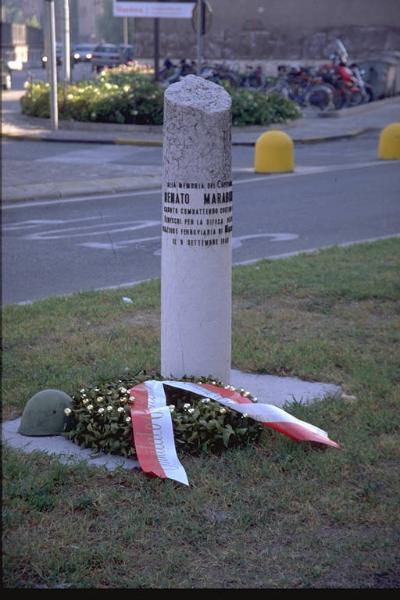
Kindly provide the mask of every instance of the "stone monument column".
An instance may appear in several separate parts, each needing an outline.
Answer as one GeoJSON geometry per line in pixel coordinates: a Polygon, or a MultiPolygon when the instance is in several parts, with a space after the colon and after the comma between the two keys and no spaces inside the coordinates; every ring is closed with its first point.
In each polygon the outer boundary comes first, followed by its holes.
{"type": "Polygon", "coordinates": [[[164,110],[162,217],[161,305],[161,372],[164,377],[209,376],[229,384],[231,364],[231,347],[232,191],[231,150],[231,97],[221,86],[189,74],[180,82],[170,85],[165,91],[164,110]]]}

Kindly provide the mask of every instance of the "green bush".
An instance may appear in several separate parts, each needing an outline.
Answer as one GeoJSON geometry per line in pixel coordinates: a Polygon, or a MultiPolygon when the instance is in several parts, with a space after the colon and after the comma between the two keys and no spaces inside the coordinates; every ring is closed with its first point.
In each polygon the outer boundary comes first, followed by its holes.
{"type": "MultiPolygon", "coordinates": [[[[65,86],[58,86],[59,119],[129,124],[146,124],[161,125],[163,121],[163,104],[164,88],[152,81],[147,74],[139,71],[135,67],[122,66],[117,68],[105,70],[93,81],[81,81],[65,86]]],[[[227,83],[225,87],[232,97],[232,122],[234,126],[251,125],[266,125],[284,122],[301,116],[300,110],[295,103],[277,94],[267,95],[263,92],[232,88],[227,83]]],[[[25,95],[21,99],[22,112],[26,115],[50,118],[50,89],[47,83],[39,81],[27,86],[25,95]]]]}
{"type": "Polygon", "coordinates": [[[278,94],[273,94],[267,95],[260,91],[255,91],[228,88],[232,98],[232,124],[236,126],[247,125],[266,125],[280,123],[301,117],[301,112],[297,105],[290,100],[285,98],[278,94]]]}
{"type": "MultiPolygon", "coordinates": [[[[205,390],[204,397],[185,391],[165,386],[167,402],[171,411],[176,446],[178,451],[195,455],[209,452],[218,454],[227,448],[242,447],[258,440],[263,429],[259,423],[237,412],[224,407],[218,403],[207,398],[205,390]]],[[[130,416],[130,402],[128,390],[139,382],[134,380],[120,380],[116,383],[111,383],[92,388],[82,389],[73,396],[72,409],[66,409],[68,416],[66,434],[72,441],[83,447],[98,451],[130,457],[137,457],[132,440],[132,428],[130,416]]],[[[253,398],[247,393],[248,399],[253,398]]],[[[186,381],[196,381],[187,378],[186,381]]],[[[208,381],[203,378],[202,382],[208,381]]]]}

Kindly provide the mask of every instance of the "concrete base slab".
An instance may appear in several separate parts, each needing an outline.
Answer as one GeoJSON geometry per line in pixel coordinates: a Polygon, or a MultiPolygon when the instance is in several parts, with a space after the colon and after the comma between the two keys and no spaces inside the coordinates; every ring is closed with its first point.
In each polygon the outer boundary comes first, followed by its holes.
{"type": "MultiPolygon", "coordinates": [[[[268,375],[259,375],[244,373],[238,370],[231,370],[230,384],[247,390],[261,402],[281,407],[288,403],[295,401],[305,403],[310,403],[316,400],[322,400],[327,396],[338,395],[342,393],[341,388],[333,384],[327,384],[315,382],[308,382],[292,377],[283,377],[268,375]]],[[[3,443],[27,453],[38,451],[58,456],[60,461],[64,464],[71,464],[84,461],[93,466],[103,466],[110,470],[120,467],[127,469],[139,468],[139,464],[136,460],[105,454],[94,454],[90,449],[83,449],[61,436],[51,436],[29,437],[18,433],[21,418],[2,422],[2,439],[3,443]]]]}
{"type": "Polygon", "coordinates": [[[104,466],[111,471],[118,467],[122,467],[128,469],[139,468],[139,464],[136,460],[107,454],[94,454],[90,449],[83,449],[71,441],[61,436],[46,436],[30,437],[19,434],[18,429],[22,418],[20,418],[2,423],[2,442],[13,448],[17,448],[27,453],[39,451],[49,454],[57,455],[61,463],[68,464],[84,461],[91,465],[98,466],[104,466]]]}
{"type": "Polygon", "coordinates": [[[304,381],[298,378],[292,377],[284,377],[269,375],[263,375],[244,373],[238,370],[231,370],[230,384],[238,388],[242,388],[248,391],[261,402],[278,406],[282,408],[285,403],[295,402],[310,403],[316,400],[321,400],[330,395],[342,395],[342,390],[338,385],[304,381]]]}

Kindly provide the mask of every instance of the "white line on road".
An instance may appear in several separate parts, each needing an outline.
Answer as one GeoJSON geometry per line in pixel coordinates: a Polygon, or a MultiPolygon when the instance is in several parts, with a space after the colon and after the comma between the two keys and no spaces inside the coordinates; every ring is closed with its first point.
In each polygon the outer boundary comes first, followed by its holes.
{"type": "Polygon", "coordinates": [[[71,219],[64,220],[60,219],[56,220],[45,220],[47,219],[39,220],[41,219],[24,221],[17,222],[11,225],[7,225],[3,227],[3,231],[11,231],[29,229],[45,225],[57,225],[75,222],[79,222],[99,219],[103,217],[97,216],[81,218],[83,217],[71,219]]]}
{"type": "MultiPolygon", "coordinates": [[[[302,176],[319,175],[325,173],[338,171],[362,169],[382,166],[399,163],[395,160],[377,160],[368,162],[349,164],[331,165],[319,167],[314,166],[304,167],[297,167],[294,172],[277,174],[255,176],[251,178],[235,180],[233,183],[235,186],[245,184],[257,183],[261,181],[270,181],[290,177],[290,178],[302,176]]],[[[1,206],[1,210],[17,209],[44,206],[70,204],[78,202],[97,201],[100,199],[110,198],[114,199],[121,198],[161,194],[161,187],[146,190],[130,191],[108,194],[96,194],[84,195],[77,197],[54,200],[21,202],[16,203],[4,204],[1,206]]]]}
{"type": "MultiPolygon", "coordinates": [[[[90,149],[76,150],[66,152],[38,159],[34,162],[49,162],[77,164],[93,164],[97,166],[102,164],[106,165],[112,163],[121,163],[121,160],[136,154],[142,155],[152,153],[155,148],[149,147],[121,146],[111,145],[113,146],[101,145],[90,149]]],[[[161,165],[158,167],[152,165],[153,171],[158,168],[161,169],[161,165]]],[[[150,165],[143,165],[148,169],[150,165]]]]}
{"type": "Polygon", "coordinates": [[[97,193],[69,198],[54,200],[20,202],[13,204],[5,204],[1,206],[2,210],[26,208],[41,206],[46,206],[70,204],[79,202],[96,201],[100,199],[109,198],[113,199],[140,196],[161,194],[161,188],[153,188],[147,190],[127,191],[125,192],[101,194],[97,193]]]}
{"type": "MultiPolygon", "coordinates": [[[[345,242],[336,244],[301,250],[289,253],[261,257],[247,261],[235,262],[234,266],[250,265],[261,260],[270,260],[283,259],[303,254],[308,254],[335,247],[345,247],[364,243],[368,243],[387,239],[400,237],[400,233],[395,233],[390,235],[345,242]]],[[[103,291],[127,288],[158,279],[159,277],[127,282],[110,286],[95,288],[89,291],[103,291]]],[[[29,305],[41,299],[35,299],[33,300],[27,300],[15,303],[17,305],[29,305]]],[[[78,292],[72,292],[65,294],[51,296],[54,298],[59,297],[68,297],[78,292]]]]}
{"type": "MultiPolygon", "coordinates": [[[[145,243],[151,241],[161,241],[161,233],[159,236],[138,238],[123,240],[112,243],[89,242],[78,244],[81,246],[93,249],[110,250],[114,251],[127,247],[128,245],[145,243]]],[[[298,239],[299,235],[291,233],[260,233],[234,237],[232,239],[232,249],[240,248],[246,240],[262,238],[271,238],[270,242],[287,241],[298,239]]],[[[159,249],[153,253],[157,256],[161,254],[161,250],[159,249]]]]}
{"type": "Polygon", "coordinates": [[[291,177],[295,177],[313,175],[317,175],[330,172],[359,169],[362,168],[369,168],[379,166],[390,163],[395,163],[396,161],[377,161],[370,161],[361,163],[320,166],[313,166],[297,167],[294,172],[258,176],[251,178],[234,181],[234,184],[254,183],[269,180],[267,181],[291,177]]]}
{"type": "Polygon", "coordinates": [[[126,240],[124,240],[112,243],[90,242],[79,244],[81,246],[93,249],[107,250],[111,250],[113,251],[125,248],[129,245],[134,244],[139,244],[154,241],[161,242],[161,233],[160,235],[151,237],[137,238],[126,240]]]}
{"type": "Polygon", "coordinates": [[[299,234],[287,233],[260,233],[256,234],[252,234],[240,236],[234,236],[232,239],[232,249],[237,249],[242,246],[244,241],[261,238],[272,238],[268,241],[274,242],[289,241],[294,240],[299,238],[299,234]]]}
{"type": "Polygon", "coordinates": [[[23,239],[37,241],[39,241],[70,238],[75,237],[103,235],[128,231],[135,231],[161,225],[161,221],[148,220],[146,221],[132,221],[128,226],[126,221],[106,223],[98,223],[98,224],[72,228],[56,229],[33,233],[23,237],[23,239]],[[95,231],[87,231],[94,228],[95,228],[95,231]],[[122,227],[118,227],[121,225],[127,225],[122,227]],[[105,226],[108,229],[104,230],[105,226]]]}
{"type": "Polygon", "coordinates": [[[250,265],[259,261],[269,259],[267,260],[283,259],[288,258],[302,254],[306,254],[313,253],[323,250],[335,247],[345,247],[364,243],[368,243],[385,240],[386,239],[396,238],[400,237],[400,233],[396,233],[387,235],[359,240],[346,242],[330,245],[321,246],[308,249],[273,255],[261,257],[244,261],[235,262],[234,265],[237,266],[241,266],[250,265]]]}

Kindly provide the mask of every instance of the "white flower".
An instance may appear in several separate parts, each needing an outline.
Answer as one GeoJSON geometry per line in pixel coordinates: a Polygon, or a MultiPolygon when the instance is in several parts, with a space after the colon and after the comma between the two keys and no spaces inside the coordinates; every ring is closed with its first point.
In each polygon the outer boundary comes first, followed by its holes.
{"type": "Polygon", "coordinates": [[[183,406],[184,409],[187,409],[191,407],[190,403],[185,403],[183,406]]]}
{"type": "Polygon", "coordinates": [[[65,407],[64,412],[67,416],[71,414],[72,410],[70,408],[66,408],[65,407]]]}
{"type": "Polygon", "coordinates": [[[67,99],[72,100],[74,98],[73,94],[67,94],[67,99]]]}
{"type": "Polygon", "coordinates": [[[112,411],[113,409],[114,408],[110,405],[107,406],[107,411],[112,411]]]}
{"type": "Polygon", "coordinates": [[[94,392],[95,391],[98,392],[101,390],[99,388],[95,388],[94,392]]]}
{"type": "Polygon", "coordinates": [[[82,401],[82,403],[86,405],[89,401],[87,398],[83,398],[82,401]]]}
{"type": "Polygon", "coordinates": [[[125,387],[121,387],[120,389],[119,387],[119,392],[123,394],[126,394],[127,393],[127,389],[125,387]]]}
{"type": "Polygon", "coordinates": [[[118,407],[117,412],[124,412],[124,408],[122,407],[118,407]]]}
{"type": "Polygon", "coordinates": [[[221,414],[225,414],[227,412],[225,408],[220,408],[219,411],[221,414]]]}
{"type": "Polygon", "coordinates": [[[99,403],[103,402],[104,398],[102,396],[98,396],[100,397],[96,397],[98,398],[96,399],[98,403],[99,403]]]}
{"type": "Polygon", "coordinates": [[[242,418],[244,418],[248,417],[248,414],[247,413],[243,413],[242,416],[242,418]]]}
{"type": "Polygon", "coordinates": [[[201,403],[206,404],[210,402],[210,398],[206,397],[208,398],[203,398],[201,401],[201,403]]]}
{"type": "Polygon", "coordinates": [[[93,409],[93,405],[91,404],[90,403],[87,407],[87,408],[89,411],[93,409]]]}
{"type": "Polygon", "coordinates": [[[128,417],[124,420],[128,423],[132,420],[130,419],[132,418],[128,417]]]}
{"type": "Polygon", "coordinates": [[[105,409],[101,407],[102,408],[99,408],[97,412],[100,414],[104,412],[105,409]]]}
{"type": "Polygon", "coordinates": [[[188,410],[188,414],[189,412],[190,414],[194,412],[195,409],[193,408],[189,408],[188,410]]]}
{"type": "Polygon", "coordinates": [[[83,387],[80,391],[81,394],[84,394],[85,393],[85,389],[83,387]]]}
{"type": "Polygon", "coordinates": [[[130,86],[129,85],[125,85],[123,88],[124,91],[127,92],[130,90],[130,86]]]}
{"type": "Polygon", "coordinates": [[[175,406],[173,405],[169,405],[169,408],[170,412],[174,412],[175,410],[175,406]]]}

